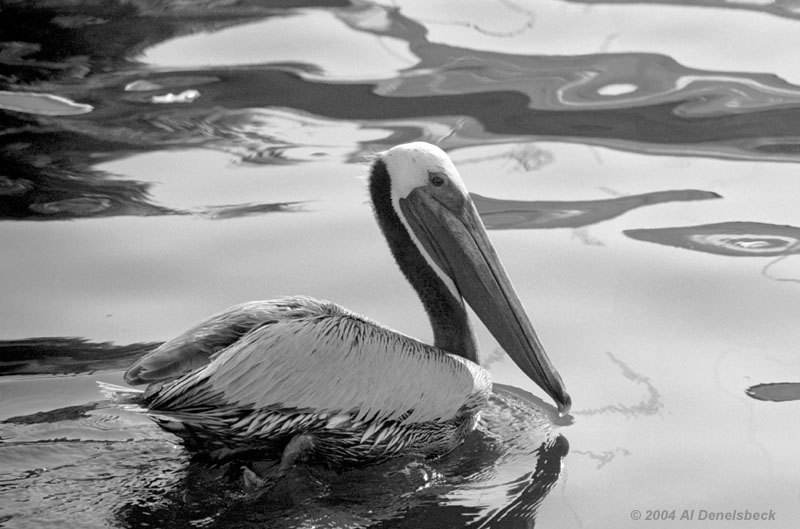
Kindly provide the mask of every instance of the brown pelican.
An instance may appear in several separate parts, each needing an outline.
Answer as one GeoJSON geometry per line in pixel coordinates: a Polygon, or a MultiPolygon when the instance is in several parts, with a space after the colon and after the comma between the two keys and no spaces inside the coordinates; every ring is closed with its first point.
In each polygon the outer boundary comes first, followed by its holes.
{"type": "Polygon", "coordinates": [[[397,146],[377,155],[371,167],[369,188],[376,218],[400,269],[420,296],[433,328],[434,346],[422,343],[334,304],[305,297],[291,297],[240,304],[203,321],[140,359],[124,375],[129,384],[150,383],[143,400],[161,426],[181,437],[189,447],[210,452],[252,450],[281,458],[280,471],[286,471],[300,457],[335,465],[376,462],[395,456],[441,456],[455,449],[476,425],[477,415],[491,391],[490,374],[479,365],[478,344],[467,315],[465,300],[519,367],[555,400],[561,414],[569,411],[570,399],[558,374],[550,362],[493,247],[466,188],[451,160],[441,149],[425,142],[397,146]]]}

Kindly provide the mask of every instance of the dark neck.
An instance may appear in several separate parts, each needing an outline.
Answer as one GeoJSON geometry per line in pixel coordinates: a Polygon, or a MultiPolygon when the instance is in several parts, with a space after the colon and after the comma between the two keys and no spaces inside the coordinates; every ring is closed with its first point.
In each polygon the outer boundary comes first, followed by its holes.
{"type": "Polygon", "coordinates": [[[448,352],[478,363],[478,346],[463,301],[460,297],[455,298],[444,283],[428,263],[422,255],[395,211],[391,199],[391,182],[385,163],[379,159],[372,164],[369,187],[376,219],[389,245],[391,251],[399,267],[409,282],[416,291],[428,315],[434,334],[434,345],[448,352]]]}

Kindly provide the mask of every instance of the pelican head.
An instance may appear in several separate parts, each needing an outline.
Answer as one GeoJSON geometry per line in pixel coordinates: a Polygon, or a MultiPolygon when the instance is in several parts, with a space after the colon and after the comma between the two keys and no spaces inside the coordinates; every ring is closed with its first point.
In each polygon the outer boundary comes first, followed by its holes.
{"type": "Polygon", "coordinates": [[[554,399],[562,415],[569,411],[571,400],[558,373],[551,363],[499,258],[489,239],[481,219],[457,170],[445,152],[429,143],[418,142],[400,145],[379,154],[373,168],[373,175],[381,163],[390,181],[391,206],[419,252],[456,301],[465,300],[499,343],[523,372],[554,399]]]}

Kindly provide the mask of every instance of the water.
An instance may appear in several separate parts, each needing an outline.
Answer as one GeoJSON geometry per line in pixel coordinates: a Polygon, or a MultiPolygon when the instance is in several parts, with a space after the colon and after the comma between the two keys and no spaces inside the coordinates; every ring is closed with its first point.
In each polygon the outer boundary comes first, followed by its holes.
{"type": "Polygon", "coordinates": [[[477,0],[458,4],[404,1],[386,5],[363,2],[113,3],[3,3],[0,19],[0,237],[2,241],[0,323],[0,527],[625,527],[652,526],[727,527],[731,522],[709,520],[709,513],[774,512],[774,521],[735,521],[737,527],[792,527],[800,509],[798,437],[800,385],[796,322],[800,309],[800,217],[795,198],[799,196],[800,74],[794,52],[800,45],[797,2],[518,2],[477,0]],[[326,298],[421,339],[431,338],[424,314],[385,248],[366,201],[365,177],[369,155],[401,142],[423,139],[449,151],[472,193],[517,290],[574,400],[572,416],[559,422],[539,391],[505,356],[482,327],[477,328],[485,361],[499,386],[480,428],[460,450],[439,462],[400,461],[340,474],[300,467],[268,497],[251,497],[221,470],[200,464],[138,411],[113,405],[97,390],[96,381],[121,384],[121,372],[140,354],[212,313],[242,301],[297,294],[326,298]]]}

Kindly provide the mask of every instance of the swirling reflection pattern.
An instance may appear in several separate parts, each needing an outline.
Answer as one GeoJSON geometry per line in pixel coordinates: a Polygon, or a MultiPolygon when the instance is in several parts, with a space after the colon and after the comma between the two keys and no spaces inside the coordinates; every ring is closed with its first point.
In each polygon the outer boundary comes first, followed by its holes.
{"type": "Polygon", "coordinates": [[[527,201],[505,200],[490,198],[473,193],[472,197],[485,225],[489,229],[534,229],[557,228],[577,228],[593,224],[616,217],[637,208],[666,202],[717,199],[722,197],[714,192],[695,190],[671,190],[592,201],[527,201]]]}
{"type": "Polygon", "coordinates": [[[564,1],[582,4],[655,4],[700,7],[713,7],[731,9],[738,9],[759,12],[765,12],[784,17],[796,19],[800,17],[800,7],[796,0],[677,0],[566,0],[564,1]]]}
{"type": "Polygon", "coordinates": [[[753,222],[728,222],[705,225],[668,228],[624,230],[624,234],[633,239],[697,251],[736,257],[777,257],[800,253],[800,227],[777,225],[753,222]]]}
{"type": "MultiPolygon", "coordinates": [[[[709,156],[797,161],[800,140],[795,127],[800,109],[800,89],[773,74],[709,71],[690,68],[665,55],[637,53],[597,54],[574,56],[520,55],[478,50],[430,42],[426,27],[397,10],[371,4],[323,3],[349,30],[406,43],[418,62],[397,72],[391,79],[339,79],[329,64],[282,62],[279,49],[260,66],[212,67],[197,70],[141,69],[127,60],[131,53],[202,28],[213,31],[277,17],[309,17],[313,11],[297,11],[315,2],[292,3],[293,11],[281,12],[282,3],[247,7],[246,15],[234,8],[221,10],[209,3],[170,6],[173,17],[153,17],[163,7],[160,2],[139,2],[135,6],[110,3],[102,7],[72,3],[68,18],[49,5],[32,3],[4,7],[4,19],[16,22],[7,28],[8,41],[0,44],[0,64],[13,69],[16,80],[46,81],[49,92],[38,91],[35,96],[73,102],[65,106],[93,110],[87,114],[68,117],[38,116],[21,108],[2,117],[6,145],[14,144],[17,157],[34,157],[24,135],[34,132],[57,135],[82,137],[90,145],[105,141],[104,156],[124,156],[139,149],[204,145],[237,153],[244,159],[261,163],[311,161],[321,152],[356,153],[400,141],[430,137],[449,147],[524,138],[549,137],[651,153],[688,153],[709,156]],[[103,37],[111,33],[123,36],[124,47],[103,37]]],[[[793,14],[793,8],[784,2],[754,5],[707,2],[707,4],[793,14]]],[[[70,203],[44,207],[44,211],[107,208],[101,199],[88,205],[70,203]]],[[[0,88],[20,97],[28,93],[7,82],[0,82],[0,88]]],[[[99,152],[91,147],[77,147],[77,151],[99,152]]],[[[342,32],[333,22],[326,30],[342,32]]]]}

